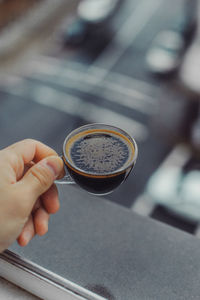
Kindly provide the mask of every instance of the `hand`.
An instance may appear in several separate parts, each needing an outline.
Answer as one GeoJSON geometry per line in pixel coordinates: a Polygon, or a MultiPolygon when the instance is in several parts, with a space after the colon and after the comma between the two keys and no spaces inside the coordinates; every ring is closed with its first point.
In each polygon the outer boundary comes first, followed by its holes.
{"type": "Polygon", "coordinates": [[[48,225],[49,215],[56,212],[59,208],[58,192],[55,184],[52,184],[56,178],[61,178],[64,174],[63,162],[56,152],[47,146],[35,140],[27,139],[12,145],[0,151],[0,252],[7,248],[17,239],[19,245],[24,246],[28,244],[35,234],[42,235],[48,231],[48,225]]]}

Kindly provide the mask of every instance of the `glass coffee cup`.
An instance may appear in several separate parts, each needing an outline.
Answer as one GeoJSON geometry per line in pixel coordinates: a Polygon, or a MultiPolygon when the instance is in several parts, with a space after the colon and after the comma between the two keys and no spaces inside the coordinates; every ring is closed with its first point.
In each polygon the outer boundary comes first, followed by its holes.
{"type": "Polygon", "coordinates": [[[63,155],[62,157],[65,165],[66,173],[62,180],[57,180],[56,183],[61,184],[77,184],[82,188],[95,195],[103,195],[111,193],[116,188],[125,181],[128,176],[135,165],[138,153],[137,145],[134,139],[130,135],[120,128],[114,126],[98,123],[93,123],[78,128],[72,131],[66,138],[63,144],[63,155]]]}

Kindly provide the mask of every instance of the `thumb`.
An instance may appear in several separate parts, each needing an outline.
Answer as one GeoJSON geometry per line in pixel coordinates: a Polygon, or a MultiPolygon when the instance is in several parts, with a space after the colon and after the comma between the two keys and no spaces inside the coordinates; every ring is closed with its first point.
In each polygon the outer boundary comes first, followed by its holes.
{"type": "Polygon", "coordinates": [[[40,161],[36,164],[30,168],[21,180],[21,185],[23,185],[25,190],[29,189],[28,190],[29,194],[33,200],[33,201],[37,199],[40,195],[47,191],[53,183],[53,182],[63,171],[63,162],[61,158],[57,156],[50,156],[40,161]]]}

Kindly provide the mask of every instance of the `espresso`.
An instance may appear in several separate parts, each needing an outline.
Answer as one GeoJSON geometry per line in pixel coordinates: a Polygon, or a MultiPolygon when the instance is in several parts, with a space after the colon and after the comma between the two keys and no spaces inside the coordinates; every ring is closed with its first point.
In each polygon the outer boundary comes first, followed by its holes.
{"type": "Polygon", "coordinates": [[[128,138],[117,132],[109,130],[104,130],[97,129],[93,130],[87,130],[72,137],[67,141],[65,151],[66,156],[69,162],[65,162],[71,175],[78,184],[89,191],[98,194],[107,193],[111,191],[123,181],[127,176],[127,172],[129,173],[131,168],[126,169],[133,159],[134,153],[134,146],[128,138]]]}

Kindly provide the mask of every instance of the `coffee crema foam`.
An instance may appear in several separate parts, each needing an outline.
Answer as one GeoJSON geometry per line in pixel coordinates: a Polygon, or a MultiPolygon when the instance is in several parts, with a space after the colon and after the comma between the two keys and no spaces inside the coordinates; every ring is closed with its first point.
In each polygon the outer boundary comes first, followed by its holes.
{"type": "Polygon", "coordinates": [[[134,155],[134,148],[132,144],[129,139],[120,133],[114,131],[108,130],[96,129],[94,130],[87,130],[76,135],[69,139],[66,145],[66,154],[69,160],[74,167],[84,172],[88,173],[105,175],[110,173],[115,172],[120,169],[127,166],[132,160],[134,155]]]}

